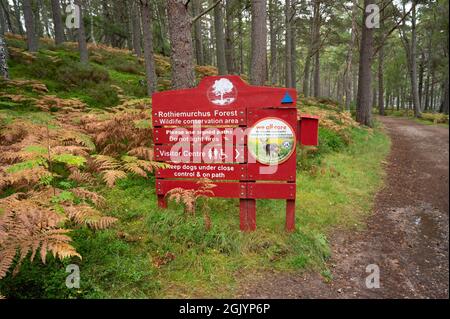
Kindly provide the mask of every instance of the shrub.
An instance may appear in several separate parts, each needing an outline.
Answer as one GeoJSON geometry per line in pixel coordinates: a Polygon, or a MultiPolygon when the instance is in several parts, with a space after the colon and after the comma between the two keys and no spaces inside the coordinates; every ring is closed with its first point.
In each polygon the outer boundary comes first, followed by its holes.
{"type": "Polygon", "coordinates": [[[128,61],[125,61],[125,62],[118,64],[115,65],[114,68],[117,71],[125,73],[129,73],[139,75],[140,75],[144,72],[136,64],[128,61]]]}
{"type": "Polygon", "coordinates": [[[60,63],[55,63],[51,61],[48,57],[44,56],[43,56],[38,59],[34,60],[28,67],[28,71],[33,78],[48,79],[53,79],[57,73],[58,68],[60,65],[60,63]]]}
{"type": "Polygon", "coordinates": [[[448,124],[449,122],[449,115],[444,114],[440,113],[422,113],[422,119],[433,123],[436,124],[448,124]]]}
{"type": "Polygon", "coordinates": [[[72,86],[87,87],[92,86],[93,83],[98,84],[104,82],[110,81],[109,73],[102,68],[95,66],[90,65],[86,65],[79,63],[70,63],[60,67],[57,72],[56,76],[56,80],[65,86],[66,88],[70,88],[72,86]]]}
{"type": "Polygon", "coordinates": [[[118,105],[120,101],[116,90],[107,83],[100,83],[87,88],[85,93],[89,96],[89,101],[88,101],[91,106],[105,107],[109,107],[118,105]]]}
{"type": "Polygon", "coordinates": [[[338,151],[346,146],[346,144],[342,136],[335,132],[325,128],[319,128],[319,148],[322,154],[323,153],[324,153],[332,151],[338,151]]]}

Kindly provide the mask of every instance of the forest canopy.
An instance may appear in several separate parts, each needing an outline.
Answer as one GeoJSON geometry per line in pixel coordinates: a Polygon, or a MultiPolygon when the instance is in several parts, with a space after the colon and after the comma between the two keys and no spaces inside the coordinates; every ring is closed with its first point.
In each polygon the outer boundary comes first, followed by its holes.
{"type": "MultiPolygon", "coordinates": [[[[372,110],[377,109],[380,114],[385,114],[385,109],[411,110],[417,118],[424,112],[440,112],[448,114],[448,0],[411,1],[397,0],[334,1],[330,0],[255,0],[251,1],[229,0],[214,1],[198,0],[185,1],[169,0],[130,0],[118,1],[96,0],[1,0],[0,15],[0,34],[9,33],[27,36],[27,49],[32,52],[39,50],[39,38],[52,38],[57,46],[65,42],[78,42],[81,62],[86,64],[89,58],[88,45],[106,45],[116,48],[133,50],[136,55],[145,59],[147,94],[157,91],[157,76],[153,54],[171,57],[171,88],[195,87],[194,65],[216,66],[219,74],[240,74],[255,84],[294,87],[306,97],[327,97],[339,102],[343,109],[356,110],[356,117],[361,124],[372,125],[372,110]]],[[[2,68],[2,76],[7,76],[6,69],[2,68]]]]}

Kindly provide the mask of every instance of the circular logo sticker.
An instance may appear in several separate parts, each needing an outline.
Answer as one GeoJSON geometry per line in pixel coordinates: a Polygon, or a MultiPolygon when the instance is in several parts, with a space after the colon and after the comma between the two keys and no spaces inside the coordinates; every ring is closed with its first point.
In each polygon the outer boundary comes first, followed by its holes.
{"type": "Polygon", "coordinates": [[[248,148],[251,155],[260,163],[268,165],[278,165],[288,160],[295,150],[296,140],[295,132],[287,122],[278,118],[266,118],[259,121],[252,127],[248,136],[248,148]]]}
{"type": "Polygon", "coordinates": [[[207,95],[210,102],[216,105],[223,106],[229,105],[235,101],[237,97],[237,91],[232,82],[226,78],[221,78],[221,79],[214,81],[214,83],[207,92],[207,95]]]}

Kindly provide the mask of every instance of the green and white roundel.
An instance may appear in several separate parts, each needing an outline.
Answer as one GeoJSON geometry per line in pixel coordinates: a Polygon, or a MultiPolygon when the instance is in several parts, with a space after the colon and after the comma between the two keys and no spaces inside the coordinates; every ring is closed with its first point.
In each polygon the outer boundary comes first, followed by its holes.
{"type": "Polygon", "coordinates": [[[257,122],[251,129],[248,136],[248,146],[250,154],[260,163],[268,165],[278,165],[288,160],[295,151],[296,141],[295,133],[291,126],[284,120],[277,118],[266,118],[257,122]]]}

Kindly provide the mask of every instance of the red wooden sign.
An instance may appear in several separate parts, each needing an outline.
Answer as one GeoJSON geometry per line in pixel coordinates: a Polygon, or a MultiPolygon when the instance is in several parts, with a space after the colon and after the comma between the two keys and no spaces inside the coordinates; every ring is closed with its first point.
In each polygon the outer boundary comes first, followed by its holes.
{"type": "Polygon", "coordinates": [[[296,176],[296,146],[298,141],[305,140],[308,145],[317,145],[317,117],[300,117],[306,121],[301,125],[298,118],[296,104],[296,93],[294,89],[260,87],[249,86],[239,76],[205,77],[197,88],[184,90],[161,92],[153,95],[153,116],[155,151],[156,161],[171,163],[168,168],[158,170],[156,177],[156,188],[160,207],[168,207],[164,196],[173,188],[197,189],[202,186],[198,183],[198,179],[210,179],[214,185],[212,197],[240,198],[240,223],[242,231],[251,231],[256,229],[256,199],[286,199],[286,229],[291,232],[295,226],[296,176]]]}

